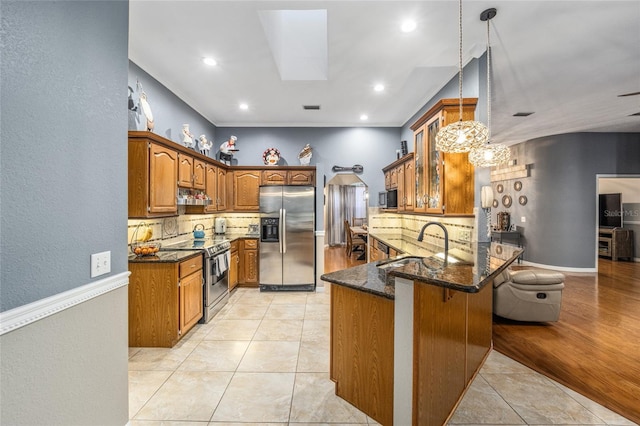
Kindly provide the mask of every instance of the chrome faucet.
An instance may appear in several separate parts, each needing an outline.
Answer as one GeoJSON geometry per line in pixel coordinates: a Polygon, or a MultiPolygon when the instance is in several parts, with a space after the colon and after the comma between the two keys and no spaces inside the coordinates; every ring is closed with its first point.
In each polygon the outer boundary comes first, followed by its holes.
{"type": "Polygon", "coordinates": [[[444,232],[445,248],[445,263],[447,262],[448,254],[448,232],[446,228],[441,223],[437,222],[427,222],[422,228],[417,238],[417,241],[423,241],[424,233],[426,228],[431,225],[435,225],[440,227],[443,231],[444,232]]]}

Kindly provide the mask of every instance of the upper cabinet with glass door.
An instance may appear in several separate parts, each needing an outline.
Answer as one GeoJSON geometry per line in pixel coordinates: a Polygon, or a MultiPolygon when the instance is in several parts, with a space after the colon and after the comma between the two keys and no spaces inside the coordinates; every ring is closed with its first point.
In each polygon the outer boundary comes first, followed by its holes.
{"type": "MultiPolygon", "coordinates": [[[[441,152],[436,149],[435,136],[442,127],[459,120],[459,99],[442,99],[430,109],[410,127],[414,132],[415,168],[415,201],[414,211],[432,214],[461,215],[473,214],[474,196],[474,168],[469,162],[467,153],[454,154],[441,152]]],[[[463,103],[463,120],[474,120],[477,98],[464,98],[463,103]]]]}

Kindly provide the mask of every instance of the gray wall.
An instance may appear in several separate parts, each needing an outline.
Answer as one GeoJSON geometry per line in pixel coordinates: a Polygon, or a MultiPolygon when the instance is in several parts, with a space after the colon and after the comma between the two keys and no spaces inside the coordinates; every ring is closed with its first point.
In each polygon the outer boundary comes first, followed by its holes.
{"type": "MultiPolygon", "coordinates": [[[[486,55],[478,59],[473,59],[464,67],[463,74],[463,97],[468,98],[479,98],[476,108],[476,120],[486,123],[486,55]]],[[[413,136],[413,132],[410,128],[420,117],[441,99],[446,98],[459,98],[459,82],[458,75],[456,70],[452,78],[442,89],[429,99],[425,99],[425,105],[406,121],[401,128],[401,140],[407,140],[409,153],[414,151],[413,136]]]]}
{"type": "Polygon", "coordinates": [[[400,148],[400,128],[355,127],[351,128],[268,128],[241,128],[217,127],[218,144],[232,135],[238,136],[237,146],[239,150],[234,157],[234,165],[250,166],[263,165],[262,154],[267,148],[274,147],[281,152],[281,165],[300,165],[298,155],[307,142],[314,149],[310,165],[317,167],[317,178],[316,230],[324,229],[323,216],[322,191],[325,175],[327,183],[336,173],[331,170],[334,165],[348,167],[358,164],[363,166],[363,173],[358,175],[368,186],[371,206],[377,206],[377,193],[384,190],[384,176],[381,168],[396,160],[396,150],[400,148]]]}
{"type": "MultiPolygon", "coordinates": [[[[512,146],[512,155],[519,164],[531,165],[530,177],[521,179],[524,188],[517,193],[512,190],[513,180],[505,184],[505,194],[509,191],[515,201],[509,210],[512,219],[523,232],[525,239],[525,260],[535,263],[570,268],[595,268],[596,193],[597,174],[640,174],[640,133],[578,133],[541,138],[512,146]],[[517,195],[526,195],[528,202],[523,206],[519,205],[517,195]],[[525,223],[519,222],[523,215],[526,219],[525,223]]],[[[493,210],[504,211],[504,206],[493,210]]]]}
{"type": "Polygon", "coordinates": [[[215,142],[209,154],[212,158],[221,142],[216,144],[216,127],[209,121],[133,62],[129,61],[128,76],[128,84],[134,91],[132,98],[138,111],[128,111],[128,130],[146,130],[146,120],[138,104],[141,92],[137,82],[141,84],[142,90],[146,95],[154,117],[154,127],[153,132],[177,143],[182,143],[182,124],[189,124],[189,130],[197,139],[202,133],[206,135],[207,139],[215,142]]]}
{"type": "MultiPolygon", "coordinates": [[[[3,1],[0,6],[2,32],[0,108],[2,112],[0,187],[1,208],[0,309],[4,312],[80,287],[102,278],[127,273],[127,124],[126,102],[128,19],[128,1],[55,2],[3,1]],[[111,274],[94,279],[90,279],[90,253],[111,250],[111,274]]],[[[127,319],[125,286],[1,336],[1,424],[124,424],[128,421],[127,392],[127,319]]]]}
{"type": "Polygon", "coordinates": [[[111,250],[111,273],[127,271],[126,232],[127,202],[127,165],[125,91],[127,64],[128,7],[126,2],[25,2],[2,1],[2,27],[3,33],[1,99],[2,120],[1,139],[1,199],[0,310],[5,311],[90,282],[90,254],[111,250]]]}

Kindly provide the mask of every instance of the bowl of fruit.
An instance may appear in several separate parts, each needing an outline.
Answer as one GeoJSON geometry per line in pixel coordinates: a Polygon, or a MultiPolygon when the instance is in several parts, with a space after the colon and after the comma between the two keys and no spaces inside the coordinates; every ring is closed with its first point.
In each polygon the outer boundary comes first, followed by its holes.
{"type": "Polygon", "coordinates": [[[135,255],[141,257],[154,255],[159,251],[161,246],[160,242],[154,242],[150,241],[153,236],[153,231],[151,227],[145,224],[147,223],[141,222],[133,232],[131,244],[130,243],[131,250],[135,255]]]}

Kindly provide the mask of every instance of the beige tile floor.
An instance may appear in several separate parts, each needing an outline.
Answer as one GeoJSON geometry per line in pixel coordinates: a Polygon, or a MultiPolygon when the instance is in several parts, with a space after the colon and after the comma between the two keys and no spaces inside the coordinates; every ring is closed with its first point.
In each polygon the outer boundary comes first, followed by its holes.
{"type": "MultiPolygon", "coordinates": [[[[377,423],[334,394],[334,384],[329,379],[329,293],[261,293],[256,289],[236,289],[227,305],[206,325],[198,325],[173,348],[129,348],[129,414],[131,426],[280,425],[364,425],[377,423]]],[[[449,425],[635,425],[618,415],[494,351],[491,354],[450,421],[449,425]]]]}

